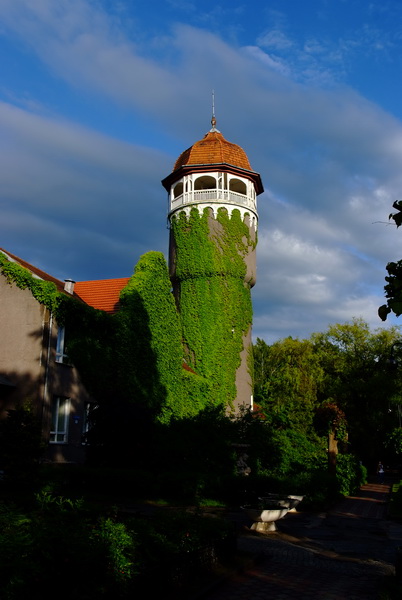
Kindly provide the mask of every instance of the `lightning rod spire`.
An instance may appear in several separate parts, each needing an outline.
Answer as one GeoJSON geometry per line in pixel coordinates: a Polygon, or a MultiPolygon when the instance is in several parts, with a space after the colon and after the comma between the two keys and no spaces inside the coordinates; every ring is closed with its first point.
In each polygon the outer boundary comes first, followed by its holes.
{"type": "Polygon", "coordinates": [[[216,127],[215,108],[215,94],[213,89],[212,92],[212,116],[211,123],[212,127],[210,131],[211,132],[216,132],[220,133],[219,131],[216,127]]]}

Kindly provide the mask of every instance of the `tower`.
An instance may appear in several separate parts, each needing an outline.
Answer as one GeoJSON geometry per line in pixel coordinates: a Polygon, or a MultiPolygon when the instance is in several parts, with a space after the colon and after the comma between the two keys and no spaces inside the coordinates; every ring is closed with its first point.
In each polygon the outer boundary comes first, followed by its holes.
{"type": "Polygon", "coordinates": [[[170,228],[169,271],[177,307],[180,314],[185,360],[195,372],[205,378],[210,405],[225,405],[227,410],[237,412],[241,405],[252,406],[252,373],[251,330],[252,320],[251,289],[256,282],[257,196],[264,190],[259,174],[252,170],[246,154],[238,145],[228,142],[216,127],[216,120],[213,115],[211,122],[212,127],[202,140],[196,142],[179,156],[171,173],[161,182],[168,193],[168,220],[170,228]]]}

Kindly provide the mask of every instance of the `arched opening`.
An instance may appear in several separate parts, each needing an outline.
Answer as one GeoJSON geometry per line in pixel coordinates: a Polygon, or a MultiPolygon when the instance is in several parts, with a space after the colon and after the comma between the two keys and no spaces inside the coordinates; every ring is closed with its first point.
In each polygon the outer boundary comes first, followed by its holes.
{"type": "Polygon", "coordinates": [[[180,182],[176,184],[173,190],[173,194],[174,198],[176,198],[183,194],[183,182],[180,182]]]}
{"type": "Polygon", "coordinates": [[[234,178],[231,178],[229,184],[229,188],[230,190],[240,194],[247,195],[247,188],[246,184],[242,181],[238,179],[234,178]]]}
{"type": "Polygon", "coordinates": [[[216,189],[216,180],[214,177],[210,176],[201,176],[196,179],[194,183],[194,190],[215,189],[216,189]]]}

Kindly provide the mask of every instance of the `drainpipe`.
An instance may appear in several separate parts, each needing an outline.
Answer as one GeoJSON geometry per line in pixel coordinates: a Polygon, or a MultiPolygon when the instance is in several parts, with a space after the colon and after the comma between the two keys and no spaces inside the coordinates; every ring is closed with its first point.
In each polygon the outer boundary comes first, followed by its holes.
{"type": "MultiPolygon", "coordinates": [[[[42,434],[43,432],[44,420],[46,405],[47,407],[48,393],[49,367],[50,363],[51,343],[52,337],[53,313],[49,310],[50,314],[48,326],[48,336],[47,349],[45,363],[44,391],[43,392],[42,417],[42,434]]],[[[45,306],[45,316],[48,309],[45,306]]],[[[44,331],[45,329],[45,318],[44,320],[44,331]]]]}

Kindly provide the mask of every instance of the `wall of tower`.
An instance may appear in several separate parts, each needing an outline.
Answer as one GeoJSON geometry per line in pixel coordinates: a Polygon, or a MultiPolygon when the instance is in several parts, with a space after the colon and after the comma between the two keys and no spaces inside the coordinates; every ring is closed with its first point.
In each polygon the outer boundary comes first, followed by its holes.
{"type": "Polygon", "coordinates": [[[251,333],[252,311],[250,290],[256,279],[256,232],[248,220],[242,219],[239,211],[233,211],[231,215],[222,207],[216,216],[213,210],[207,208],[201,213],[194,207],[189,216],[183,212],[173,217],[170,235],[169,270],[178,309],[181,315],[184,347],[187,354],[186,360],[195,371],[211,382],[211,403],[222,404],[231,408],[251,404],[252,384],[249,366],[251,347],[251,333]]]}

